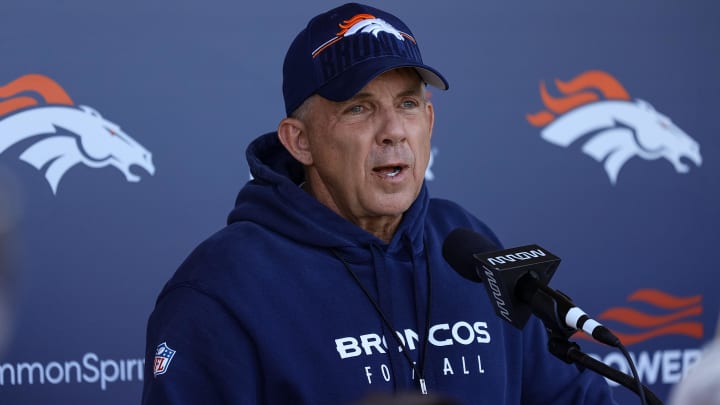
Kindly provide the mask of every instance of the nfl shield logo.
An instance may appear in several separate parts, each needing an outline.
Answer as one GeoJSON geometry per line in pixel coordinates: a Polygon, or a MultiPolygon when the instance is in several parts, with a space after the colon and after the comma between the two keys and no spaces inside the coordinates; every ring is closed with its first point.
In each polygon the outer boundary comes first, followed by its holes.
{"type": "Polygon", "coordinates": [[[172,349],[164,342],[157,346],[156,353],[154,359],[154,376],[160,375],[166,372],[173,357],[176,351],[172,349]]]}

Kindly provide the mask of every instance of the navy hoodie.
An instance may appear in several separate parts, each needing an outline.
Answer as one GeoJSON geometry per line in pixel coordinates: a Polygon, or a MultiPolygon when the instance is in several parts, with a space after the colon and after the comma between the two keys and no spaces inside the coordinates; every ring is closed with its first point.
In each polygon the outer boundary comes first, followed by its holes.
{"type": "Polygon", "coordinates": [[[453,202],[429,198],[425,185],[403,218],[393,238],[388,244],[336,214],[300,188],[304,169],[281,146],[274,132],[257,138],[248,148],[247,159],[254,179],[241,188],[227,226],[199,245],[182,264],[160,294],[148,325],[143,404],[348,404],[377,392],[405,392],[418,390],[418,374],[423,373],[428,391],[467,404],[613,404],[609,388],[602,378],[562,362],[548,354],[545,332],[539,321],[532,319],[521,332],[496,316],[483,286],[463,279],[443,260],[441,249],[444,238],[456,227],[472,228],[500,245],[488,227],[453,202]]]}

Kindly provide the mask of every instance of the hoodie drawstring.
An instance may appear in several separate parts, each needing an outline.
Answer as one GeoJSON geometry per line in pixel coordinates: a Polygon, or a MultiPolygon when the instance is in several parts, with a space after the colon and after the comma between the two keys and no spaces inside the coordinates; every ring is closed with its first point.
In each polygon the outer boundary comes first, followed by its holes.
{"type": "MultiPolygon", "coordinates": [[[[427,289],[425,321],[423,336],[417,365],[411,359],[408,348],[396,333],[397,329],[392,324],[380,306],[360,280],[347,261],[334,249],[329,249],[332,253],[343,265],[349,274],[360,288],[373,306],[375,310],[382,320],[385,326],[389,329],[391,334],[400,348],[410,367],[418,377],[419,390],[424,395],[428,394],[426,383],[424,376],[425,361],[429,337],[431,310],[431,300],[432,296],[431,291],[431,271],[429,254],[425,240],[423,243],[423,250],[425,254],[426,266],[426,273],[427,289]]],[[[414,270],[416,267],[415,256],[411,254],[412,265],[414,270]]]]}

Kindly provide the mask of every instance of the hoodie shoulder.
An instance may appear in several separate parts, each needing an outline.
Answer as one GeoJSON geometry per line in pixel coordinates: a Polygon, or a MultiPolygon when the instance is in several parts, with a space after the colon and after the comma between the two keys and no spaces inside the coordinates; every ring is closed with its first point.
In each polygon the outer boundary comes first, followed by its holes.
{"type": "Polygon", "coordinates": [[[449,200],[437,198],[431,198],[428,210],[428,215],[427,220],[431,227],[436,228],[443,234],[447,235],[453,230],[459,228],[468,228],[482,234],[496,244],[496,246],[502,246],[500,240],[488,225],[457,203],[449,200]]]}
{"type": "Polygon", "coordinates": [[[267,241],[267,238],[257,237],[267,232],[260,226],[251,222],[239,222],[225,227],[201,242],[185,259],[165,286],[159,298],[177,287],[188,287],[207,294],[217,286],[227,282],[230,276],[239,276],[237,269],[246,268],[249,263],[256,259],[257,255],[267,254],[262,249],[260,240],[267,241]],[[246,254],[254,251],[256,255],[246,254]],[[235,272],[229,271],[236,268],[235,272]]]}

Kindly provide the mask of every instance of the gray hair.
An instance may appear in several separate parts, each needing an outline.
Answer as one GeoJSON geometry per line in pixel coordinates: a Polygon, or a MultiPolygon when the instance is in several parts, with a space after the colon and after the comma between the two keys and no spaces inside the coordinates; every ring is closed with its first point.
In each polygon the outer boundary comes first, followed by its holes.
{"type": "Polygon", "coordinates": [[[305,120],[310,113],[312,107],[313,101],[317,96],[313,95],[303,101],[301,105],[293,111],[290,115],[291,118],[297,119],[301,121],[305,121],[305,120]]]}

